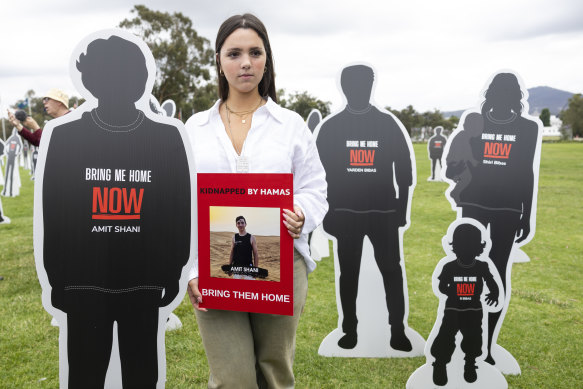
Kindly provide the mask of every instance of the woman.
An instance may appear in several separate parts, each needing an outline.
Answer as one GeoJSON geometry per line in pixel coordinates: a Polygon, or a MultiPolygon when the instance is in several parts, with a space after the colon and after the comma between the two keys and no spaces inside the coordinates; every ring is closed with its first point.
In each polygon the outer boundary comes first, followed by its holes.
{"type": "Polygon", "coordinates": [[[252,14],[232,16],[221,25],[216,38],[216,60],[220,100],[209,110],[195,115],[185,123],[193,146],[198,173],[294,173],[294,210],[285,210],[283,223],[294,240],[294,316],[283,316],[229,311],[200,309],[202,298],[198,288],[197,268],[192,271],[188,290],[195,312],[210,368],[209,387],[294,387],[293,363],[296,330],[307,293],[307,274],[315,269],[315,263],[310,257],[306,235],[320,224],[327,210],[325,174],[311,133],[300,116],[277,105],[272,54],[266,30],[261,21],[252,14]]]}
{"type": "Polygon", "coordinates": [[[446,177],[454,180],[462,174],[468,178],[461,189],[454,187],[450,194],[458,209],[458,217],[466,217],[473,218],[489,228],[492,244],[489,254],[501,277],[506,297],[506,308],[499,312],[489,312],[487,363],[495,364],[490,347],[497,342],[494,336],[495,330],[500,327],[508,305],[510,285],[510,254],[514,245],[524,242],[531,234],[533,197],[536,190],[535,181],[539,162],[535,153],[540,146],[538,123],[523,113],[524,107],[522,101],[524,96],[516,75],[512,73],[499,73],[493,78],[486,91],[480,114],[472,112],[466,116],[463,131],[457,132],[446,157],[446,177]],[[475,126],[483,127],[479,133],[459,142],[458,138],[476,130],[475,126]],[[467,155],[473,155],[478,164],[467,163],[467,155]],[[468,120],[473,117],[480,120],[468,120]],[[458,193],[455,199],[453,193],[458,193]]]}

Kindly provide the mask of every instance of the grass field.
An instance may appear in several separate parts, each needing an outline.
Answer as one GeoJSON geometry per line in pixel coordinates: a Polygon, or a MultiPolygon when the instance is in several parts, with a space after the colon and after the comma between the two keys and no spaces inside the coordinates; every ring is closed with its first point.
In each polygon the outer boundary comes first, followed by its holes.
{"type": "MultiPolygon", "coordinates": [[[[567,143],[543,144],[539,188],[536,236],[524,249],[533,261],[514,265],[512,280],[513,292],[509,310],[497,342],[511,352],[522,367],[522,376],[506,376],[510,388],[577,388],[583,386],[583,286],[583,208],[579,196],[583,190],[583,144],[567,143]]],[[[5,212],[12,220],[11,225],[0,225],[0,274],[6,278],[0,282],[0,388],[58,388],[58,330],[50,325],[50,318],[41,305],[41,291],[35,271],[32,244],[32,222],[33,186],[22,169],[23,187],[19,198],[2,198],[5,212]]],[[[324,258],[311,275],[307,305],[298,330],[295,371],[298,388],[404,388],[410,374],[425,362],[425,358],[390,359],[342,358],[324,358],[317,354],[320,342],[337,324],[337,314],[334,291],[334,271],[332,258],[324,258]]],[[[446,184],[427,182],[429,164],[425,144],[414,145],[417,158],[418,181],[412,202],[412,225],[405,235],[404,250],[410,298],[409,325],[426,338],[434,324],[438,302],[431,289],[431,276],[435,266],[442,256],[441,239],[455,215],[444,196],[446,184]]],[[[198,388],[206,386],[208,367],[192,310],[186,298],[176,310],[184,325],[182,329],[167,334],[167,388],[198,388]]]]}

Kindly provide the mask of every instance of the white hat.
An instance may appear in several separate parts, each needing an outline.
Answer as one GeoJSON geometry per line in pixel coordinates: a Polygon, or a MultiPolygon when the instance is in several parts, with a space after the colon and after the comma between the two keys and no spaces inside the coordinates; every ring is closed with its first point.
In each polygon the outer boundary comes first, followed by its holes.
{"type": "Polygon", "coordinates": [[[66,94],[61,90],[54,88],[45,93],[43,97],[47,97],[62,103],[66,108],[68,108],[69,102],[69,98],[67,94],[66,94]]]}

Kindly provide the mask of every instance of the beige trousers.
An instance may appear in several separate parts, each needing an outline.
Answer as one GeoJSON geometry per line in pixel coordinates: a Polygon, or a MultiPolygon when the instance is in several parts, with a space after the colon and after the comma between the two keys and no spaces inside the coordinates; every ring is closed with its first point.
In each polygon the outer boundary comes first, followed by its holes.
{"type": "Polygon", "coordinates": [[[301,255],[294,249],[294,316],[289,316],[218,310],[210,310],[206,312],[195,311],[198,324],[210,369],[208,388],[293,388],[295,381],[293,371],[293,365],[295,350],[296,331],[301,313],[305,304],[308,286],[306,265],[301,255]]]}

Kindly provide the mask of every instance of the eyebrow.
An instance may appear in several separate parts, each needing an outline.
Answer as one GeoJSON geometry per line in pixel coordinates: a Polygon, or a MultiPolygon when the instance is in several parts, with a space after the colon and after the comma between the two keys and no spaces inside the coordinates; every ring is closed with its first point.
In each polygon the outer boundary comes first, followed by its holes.
{"type": "MultiPolygon", "coordinates": [[[[243,49],[236,47],[232,48],[227,48],[224,50],[230,52],[237,51],[243,51],[243,49]]],[[[257,46],[258,47],[252,47],[248,49],[250,50],[257,50],[264,51],[264,48],[257,46]]]]}

